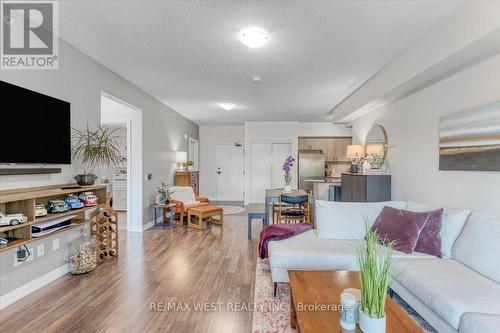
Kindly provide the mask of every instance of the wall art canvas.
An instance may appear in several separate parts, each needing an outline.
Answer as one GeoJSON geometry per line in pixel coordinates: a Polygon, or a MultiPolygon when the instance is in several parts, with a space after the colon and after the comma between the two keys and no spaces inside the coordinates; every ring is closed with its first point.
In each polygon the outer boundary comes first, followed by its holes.
{"type": "Polygon", "coordinates": [[[500,171],[500,103],[495,103],[490,105],[442,117],[440,120],[439,157],[439,170],[486,171],[500,171]]]}

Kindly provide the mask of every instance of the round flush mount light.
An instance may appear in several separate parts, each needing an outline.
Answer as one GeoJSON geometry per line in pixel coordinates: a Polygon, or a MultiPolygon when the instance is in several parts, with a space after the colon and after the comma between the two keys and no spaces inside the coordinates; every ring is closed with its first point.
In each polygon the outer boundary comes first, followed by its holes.
{"type": "Polygon", "coordinates": [[[220,107],[223,109],[227,111],[228,111],[232,110],[235,106],[235,104],[231,103],[222,103],[221,102],[220,107]]]}
{"type": "Polygon", "coordinates": [[[248,27],[250,28],[243,29],[240,33],[240,39],[242,43],[249,47],[253,48],[257,48],[262,46],[269,41],[269,33],[263,29],[256,27],[248,27]]]}
{"type": "Polygon", "coordinates": [[[252,82],[257,83],[261,82],[261,77],[259,76],[252,76],[251,79],[252,82]]]}

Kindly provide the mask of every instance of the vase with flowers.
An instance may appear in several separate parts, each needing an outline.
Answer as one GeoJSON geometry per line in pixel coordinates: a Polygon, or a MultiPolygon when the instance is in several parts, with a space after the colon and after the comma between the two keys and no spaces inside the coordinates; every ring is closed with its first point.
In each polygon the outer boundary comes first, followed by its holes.
{"type": "Polygon", "coordinates": [[[284,188],[284,192],[292,192],[292,185],[291,187],[292,176],[290,171],[294,164],[295,159],[291,156],[288,156],[282,168],[285,173],[284,176],[285,184],[284,188]]]}

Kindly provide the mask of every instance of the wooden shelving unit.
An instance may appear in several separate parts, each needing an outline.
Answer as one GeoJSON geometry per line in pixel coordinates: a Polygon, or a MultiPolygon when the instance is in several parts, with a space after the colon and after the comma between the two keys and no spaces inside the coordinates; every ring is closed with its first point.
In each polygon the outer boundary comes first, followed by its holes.
{"type": "Polygon", "coordinates": [[[85,186],[80,188],[72,189],[62,189],[62,187],[75,184],[62,184],[60,185],[28,188],[15,190],[8,190],[0,191],[0,210],[8,214],[22,213],[28,217],[28,221],[24,223],[14,226],[0,226],[0,237],[2,237],[10,239],[9,243],[0,247],[1,252],[17,247],[30,242],[52,236],[59,233],[79,227],[92,221],[85,219],[85,211],[92,210],[106,205],[106,185],[85,186]],[[43,217],[35,217],[34,208],[36,203],[47,203],[49,200],[62,199],[69,194],[73,194],[77,195],[86,191],[92,191],[98,198],[98,206],[87,207],[62,213],[49,214],[43,217]],[[37,237],[32,237],[31,228],[32,224],[70,215],[76,215],[75,221],[72,225],[49,234],[37,237]]]}

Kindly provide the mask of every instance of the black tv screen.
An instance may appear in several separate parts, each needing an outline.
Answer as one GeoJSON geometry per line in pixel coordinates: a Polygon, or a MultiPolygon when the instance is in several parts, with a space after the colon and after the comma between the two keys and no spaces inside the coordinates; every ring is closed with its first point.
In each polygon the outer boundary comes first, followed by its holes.
{"type": "Polygon", "coordinates": [[[0,158],[0,163],[32,163],[55,164],[71,164],[71,137],[70,114],[70,103],[14,85],[0,80],[0,95],[1,100],[0,113],[1,117],[0,138],[1,145],[0,158]]]}

